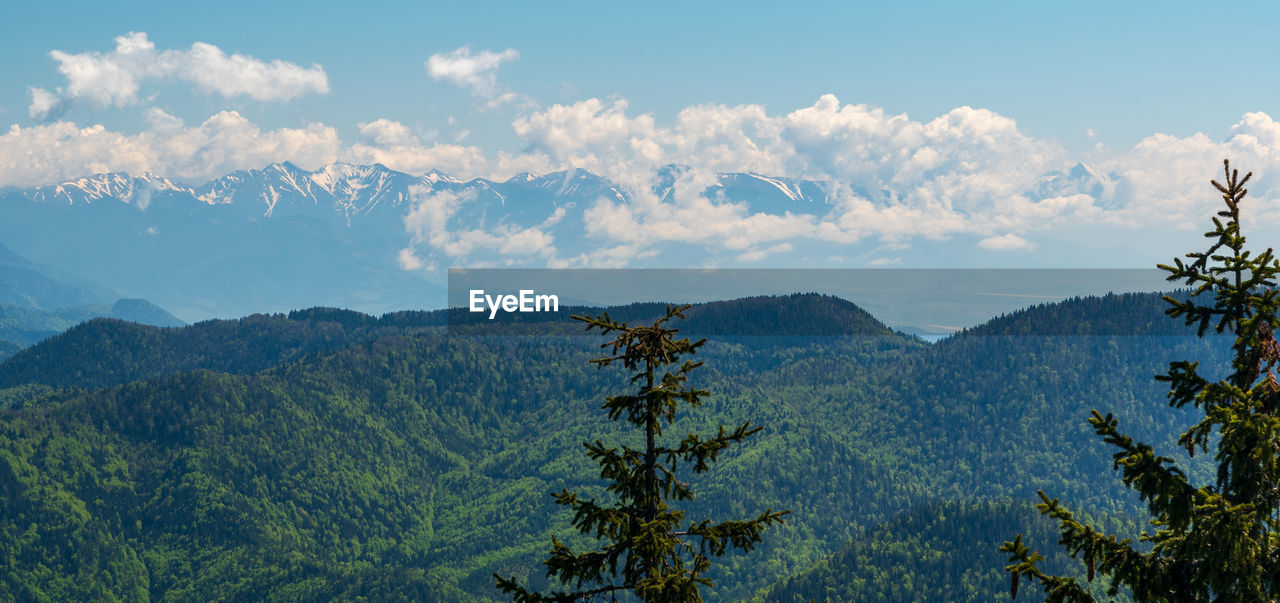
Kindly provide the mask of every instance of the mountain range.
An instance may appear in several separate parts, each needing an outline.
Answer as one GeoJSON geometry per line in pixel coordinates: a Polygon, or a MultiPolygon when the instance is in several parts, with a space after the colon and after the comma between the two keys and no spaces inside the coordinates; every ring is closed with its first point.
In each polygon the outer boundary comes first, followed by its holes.
{"type": "MultiPolygon", "coordinates": [[[[0,555],[0,589],[20,600],[131,599],[257,600],[261,599],[500,600],[491,574],[515,575],[538,586],[552,535],[571,538],[570,512],[554,504],[550,492],[600,487],[599,469],[583,456],[582,441],[627,441],[601,408],[604,398],[629,388],[625,370],[599,369],[587,361],[601,354],[599,337],[459,337],[441,330],[446,311],[394,313],[378,317],[342,310],[316,309],[163,329],[98,318],[38,344],[0,364],[0,555]]],[[[1195,413],[1167,407],[1162,385],[1151,379],[1173,360],[1197,359],[1207,372],[1228,363],[1231,343],[1149,330],[1163,318],[1159,294],[1083,299],[1040,305],[931,345],[891,331],[852,303],[811,295],[743,299],[694,306],[687,328],[709,331],[740,325],[842,324],[848,337],[711,337],[690,382],[710,392],[698,409],[681,415],[665,438],[750,420],[765,430],[724,452],[707,473],[687,473],[697,497],[682,503],[690,520],[743,518],[768,508],[790,510],[786,525],[771,527],[757,551],[715,559],[708,600],[994,600],[1009,589],[999,544],[1022,532],[1056,570],[1083,575],[1085,567],[1056,548],[1057,530],[1028,503],[1040,488],[1123,536],[1136,536],[1144,506],[1113,473],[1111,452],[1084,421],[1092,407],[1114,413],[1127,432],[1161,450],[1177,450],[1177,437],[1195,413]],[[1098,322],[1129,325],[1144,337],[1080,336],[1098,322]],[[1065,337],[1025,336],[1054,328],[1065,337]]],[[[1178,464],[1197,484],[1212,479],[1212,454],[1178,464]]],[[[643,323],[650,304],[602,309],[643,323]]]]}
{"type": "MultiPolygon", "coordinates": [[[[434,170],[417,176],[376,165],[333,164],[311,171],[286,162],[233,172],[200,184],[181,183],[155,174],[107,173],[0,194],[0,241],[22,255],[50,267],[105,283],[125,296],[150,299],[188,321],[322,305],[376,312],[444,307],[443,269],[452,266],[547,266],[552,256],[571,265],[589,266],[602,243],[583,212],[601,199],[624,204],[634,199],[632,190],[581,168],[540,175],[521,173],[501,182],[481,178],[463,181],[434,170]]],[[[744,204],[753,213],[825,216],[834,202],[828,183],[750,173],[723,173],[700,194],[712,200],[744,204]]],[[[1067,171],[1047,175],[1038,195],[1059,195],[1108,187],[1115,176],[1097,174],[1081,163],[1067,171]]],[[[651,265],[689,266],[691,247],[674,243],[656,257],[611,259],[651,265]]],[[[652,186],[658,198],[671,200],[675,184],[688,168],[670,165],[656,172],[652,186]]],[[[699,254],[710,264],[733,262],[737,254],[722,256],[699,254]]],[[[882,191],[854,191],[868,199],[884,201],[882,191]]],[[[806,252],[804,241],[796,243],[796,253],[806,252]]]]}

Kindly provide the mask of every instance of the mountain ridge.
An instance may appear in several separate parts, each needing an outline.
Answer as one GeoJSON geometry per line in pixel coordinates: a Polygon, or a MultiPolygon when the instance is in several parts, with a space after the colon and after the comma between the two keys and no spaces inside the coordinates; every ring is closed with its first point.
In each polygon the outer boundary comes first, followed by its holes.
{"type": "MultiPolygon", "coordinates": [[[[0,194],[0,240],[25,257],[68,273],[91,275],[129,297],[149,299],[188,322],[319,305],[352,308],[375,315],[405,308],[423,309],[444,307],[444,267],[533,267],[666,266],[686,264],[702,243],[671,240],[651,249],[609,241],[615,235],[602,233],[600,212],[621,211],[637,199],[638,191],[585,169],[567,169],[539,175],[523,172],[501,181],[479,178],[463,181],[436,170],[414,175],[376,164],[333,163],[311,170],[284,161],[222,175],[200,183],[185,183],[159,175],[114,172],[0,194]]],[[[826,182],[748,172],[721,172],[714,181],[691,177],[687,166],[666,166],[657,170],[649,192],[671,206],[687,205],[691,191],[718,206],[750,216],[786,216],[817,222],[829,216],[848,193],[882,204],[885,192],[837,186],[826,182]]],[[[727,250],[707,249],[706,263],[728,266],[783,262],[812,266],[814,258],[830,256],[829,241],[797,240],[769,245],[761,242],[727,250]]],[[[1064,172],[1044,194],[1064,195],[1097,185],[1094,173],[1082,167],[1074,175],[1064,172]]]]}
{"type": "MultiPolygon", "coordinates": [[[[267,203],[269,213],[275,202],[271,195],[284,193],[295,194],[318,202],[322,196],[349,203],[361,200],[374,203],[393,197],[403,203],[408,186],[420,185],[434,190],[440,186],[487,187],[513,187],[525,185],[562,195],[607,182],[607,192],[620,201],[627,201],[632,195],[606,179],[584,168],[572,168],[539,174],[523,171],[501,181],[480,177],[462,181],[433,168],[419,175],[392,169],[381,163],[359,164],[336,161],[309,171],[289,161],[268,163],[262,167],[236,170],[200,183],[180,183],[176,180],[151,173],[103,172],[66,181],[4,191],[0,194],[16,192],[33,201],[65,200],[68,204],[85,203],[114,198],[128,203],[136,197],[162,192],[186,193],[197,200],[212,205],[251,199],[267,203]],[[255,183],[251,195],[236,186],[256,179],[265,180],[266,190],[255,183]]],[[[707,188],[722,191],[736,186],[751,189],[773,191],[792,201],[830,202],[826,181],[748,172],[715,172],[717,183],[707,188]]],[[[1037,196],[1044,197],[1082,193],[1098,195],[1106,188],[1114,187],[1115,174],[1102,174],[1081,161],[1066,170],[1047,173],[1037,189],[1037,196]]],[[[689,170],[688,166],[670,165],[656,169],[654,190],[660,197],[669,198],[670,188],[678,177],[689,170]]]]}
{"type": "MultiPolygon", "coordinates": [[[[458,600],[497,600],[492,573],[526,572],[534,582],[552,534],[568,533],[569,514],[553,504],[548,492],[601,485],[580,446],[591,437],[614,443],[623,431],[603,418],[601,401],[628,387],[626,370],[601,371],[587,361],[600,354],[601,338],[464,338],[403,332],[319,353],[282,357],[283,363],[246,376],[198,368],[92,390],[30,387],[5,394],[15,402],[0,414],[0,507],[1,550],[18,561],[0,585],[29,585],[54,598],[87,598],[91,586],[144,597],[261,598],[286,588],[304,598],[444,599],[439,593],[374,592],[354,573],[365,567],[397,588],[417,583],[395,572],[415,569],[454,587],[458,600]]],[[[1175,446],[1184,414],[1167,408],[1162,389],[1150,377],[1171,358],[1207,358],[1179,339],[970,337],[953,346],[925,346],[903,338],[813,338],[806,342],[717,338],[699,351],[696,385],[711,392],[701,409],[674,425],[672,437],[751,419],[766,429],[723,455],[697,482],[689,517],[731,517],[768,506],[793,512],[751,555],[724,557],[708,575],[717,583],[708,600],[740,600],[843,549],[899,552],[935,578],[914,573],[918,588],[899,580],[896,599],[928,598],[923,590],[976,570],[973,597],[990,601],[1001,588],[1001,565],[975,556],[1027,524],[980,512],[946,523],[926,505],[943,500],[1026,500],[1039,489],[1071,500],[1090,513],[1125,513],[1142,505],[1113,477],[1110,454],[1084,421],[1090,404],[1105,404],[1137,436],[1159,448],[1175,446]],[[981,525],[990,546],[966,537],[981,525]],[[973,547],[959,552],[951,542],[970,542],[973,547]]],[[[364,328],[373,321],[412,325],[430,313],[373,318],[349,311],[318,308],[299,311],[286,321],[317,332],[364,328]]],[[[819,598],[846,574],[836,571],[834,582],[818,575],[789,583],[803,599],[819,598]]],[[[257,349],[245,337],[206,347],[249,359],[257,349]]],[[[135,351],[145,364],[173,355],[142,340],[135,351]]],[[[186,329],[152,330],[100,320],[89,325],[175,333],[186,329]]],[[[1184,468],[1198,480],[1211,472],[1191,463],[1184,468]]],[[[99,356],[99,364],[117,364],[122,356],[99,356]]],[[[266,328],[264,339],[288,343],[266,328]]],[[[1037,519],[1027,506],[1016,513],[1037,519]]],[[[194,358],[203,349],[183,347],[194,358]]]]}

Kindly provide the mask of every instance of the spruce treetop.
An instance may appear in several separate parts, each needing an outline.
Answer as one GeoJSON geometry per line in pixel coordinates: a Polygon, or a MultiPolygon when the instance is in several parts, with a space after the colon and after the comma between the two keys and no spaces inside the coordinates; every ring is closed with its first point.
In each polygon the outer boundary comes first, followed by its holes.
{"type": "MultiPolygon", "coordinates": [[[[1231,373],[1215,382],[1200,375],[1198,361],[1171,362],[1168,372],[1155,378],[1169,384],[1168,403],[1175,408],[1190,406],[1201,410],[1204,417],[1180,435],[1179,444],[1188,457],[1213,449],[1218,471],[1214,483],[1196,487],[1170,458],[1120,432],[1117,419],[1094,410],[1090,422],[1098,436],[1117,449],[1113,464],[1126,486],[1138,492],[1151,514],[1152,531],[1143,531],[1139,540],[1151,543],[1150,552],[1140,552],[1131,541],[1100,532],[1079,522],[1060,502],[1040,492],[1040,511],[1060,522],[1061,544],[1074,556],[1084,560],[1089,582],[1097,572],[1110,577],[1109,596],[1127,587],[1137,601],[1271,601],[1280,595],[1280,541],[1278,537],[1280,502],[1280,392],[1273,370],[1280,361],[1280,347],[1273,333],[1278,324],[1276,280],[1280,267],[1270,248],[1256,255],[1247,249],[1240,225],[1241,207],[1252,174],[1241,175],[1224,161],[1224,181],[1211,180],[1226,206],[1212,218],[1214,228],[1204,235],[1212,241],[1208,249],[1159,267],[1169,273],[1168,280],[1191,286],[1191,296],[1183,301],[1166,296],[1169,316],[1195,326],[1200,337],[1210,331],[1233,335],[1231,373]]],[[[1089,589],[1078,578],[1048,575],[1036,566],[1044,557],[1027,547],[1020,535],[1000,548],[1010,554],[1011,594],[1016,596],[1020,576],[1040,582],[1050,601],[1094,601],[1089,589]]]]}
{"type": "Polygon", "coordinates": [[[607,482],[605,501],[565,490],[553,495],[557,503],[574,510],[573,525],[579,532],[601,541],[600,548],[578,553],[553,536],[551,555],[546,559],[547,577],[574,589],[547,593],[532,592],[509,578],[495,575],[498,588],[520,602],[585,600],[627,590],[644,601],[702,601],[700,589],[713,584],[704,574],[711,566],[710,556],[720,556],[732,548],[750,552],[760,540],[765,527],[782,521],[787,511],[766,510],[754,518],[714,523],[710,520],[686,521],[684,511],[672,508],[668,502],[693,500],[691,485],[677,478],[679,464],[691,465],[695,474],[707,471],[723,450],[763,429],[746,421],[731,431],[721,425],[716,435],[707,437],[691,434],[666,446],[658,440],[674,421],[679,407],[698,408],[707,391],[690,387],[687,377],[702,364],[688,359],[706,342],[675,338],[678,330],[667,325],[674,317],[683,319],[689,306],[667,306],[665,316],[646,326],[630,326],[605,314],[595,317],[572,317],[611,339],[601,346],[608,354],[590,361],[602,369],[618,363],[632,373],[630,380],[637,392],[607,397],[603,407],[612,421],[623,420],[644,432],[645,447],[609,446],[598,440],[583,443],[588,457],[600,465],[600,477],[607,482]]]}

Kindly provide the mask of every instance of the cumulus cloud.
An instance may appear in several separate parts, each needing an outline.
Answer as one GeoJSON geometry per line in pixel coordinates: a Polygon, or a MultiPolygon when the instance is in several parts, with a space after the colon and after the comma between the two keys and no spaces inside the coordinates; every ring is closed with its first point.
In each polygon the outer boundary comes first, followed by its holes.
{"type": "MultiPolygon", "coordinates": [[[[555,260],[554,238],[543,230],[564,216],[555,214],[542,224],[530,227],[522,227],[501,221],[490,229],[483,224],[459,223],[453,219],[466,204],[476,202],[477,198],[474,188],[458,192],[446,190],[436,191],[426,187],[416,186],[409,189],[413,205],[404,218],[406,232],[410,235],[412,244],[425,246],[431,255],[442,254],[451,258],[468,258],[475,262],[479,257],[488,256],[495,262],[516,263],[535,258],[545,262],[555,260]]],[[[411,264],[402,252],[401,265],[411,264]]]]}
{"type": "Polygon", "coordinates": [[[144,32],[131,32],[115,39],[116,48],[108,52],[70,53],[57,50],[49,52],[68,83],[56,93],[40,88],[30,88],[29,116],[38,120],[56,119],[68,106],[86,104],[100,108],[138,104],[142,84],[149,80],[170,80],[186,82],[205,92],[225,97],[243,96],[261,101],[284,101],[308,94],[323,94],[329,91],[327,76],[321,65],[306,67],[279,60],[265,61],[246,55],[228,54],[216,46],[201,42],[194,43],[189,49],[158,51],[144,32]]]}
{"type": "MultiPolygon", "coordinates": [[[[194,126],[154,107],[144,111],[148,130],[132,135],[60,121],[0,134],[0,186],[40,184],[102,171],[149,171],[189,181],[284,160],[315,167],[335,160],[380,164],[413,174],[438,169],[456,177],[503,180],[515,173],[586,169],[604,177],[626,192],[547,209],[544,216],[521,215],[521,227],[502,220],[499,210],[475,210],[476,199],[459,193],[417,191],[404,225],[412,244],[395,259],[407,270],[433,269],[439,258],[508,262],[517,257],[551,266],[610,266],[634,264],[683,245],[703,249],[720,260],[750,263],[832,255],[872,262],[868,248],[903,250],[919,239],[955,240],[994,251],[1036,251],[1046,231],[1061,228],[1084,232],[1093,227],[1170,230],[1199,228],[1218,201],[1205,184],[1224,156],[1263,175],[1252,182],[1250,221],[1280,223],[1280,175],[1280,124],[1264,113],[1247,113],[1221,137],[1154,134],[1126,151],[1073,156],[1055,141],[1028,136],[1009,117],[979,108],[959,107],[924,121],[824,95],[809,106],[774,114],[759,105],[701,105],[687,107],[662,124],[651,114],[633,111],[625,99],[589,99],[525,111],[511,121],[512,132],[527,144],[522,151],[490,153],[479,147],[438,141],[437,136],[386,118],[358,124],[354,140],[340,141],[333,126],[317,123],[295,128],[262,129],[234,111],[221,112],[194,126]],[[768,203],[714,193],[721,172],[748,172],[765,176],[757,184],[793,195],[785,176],[819,182],[817,197],[768,203]]],[[[118,74],[89,60],[85,69],[107,75],[68,78],[96,84],[59,95],[31,89],[33,110],[54,114],[68,97],[120,104],[138,98],[127,68],[118,74]]],[[[473,52],[465,48],[439,56],[438,78],[487,94],[499,90],[492,71],[516,54],[473,52]]],[[[143,37],[116,49],[120,57],[146,51],[143,37]]]]}
{"type": "MultiPolygon", "coordinates": [[[[673,241],[692,242],[714,249],[738,252],[740,262],[766,258],[781,241],[813,240],[845,245],[877,238],[882,243],[907,243],[918,237],[941,240],[957,235],[977,235],[981,249],[1035,250],[1037,233],[1049,229],[1108,225],[1126,228],[1197,229],[1218,202],[1204,187],[1208,172],[1226,156],[1263,173],[1280,173],[1280,124],[1264,113],[1248,113],[1218,141],[1205,134],[1184,137],[1156,134],[1123,153],[1074,158],[1054,140],[1039,139],[1020,132],[1014,119],[983,109],[960,107],[924,122],[864,104],[845,104],[826,94],[812,105],[784,114],[771,114],[759,105],[700,105],[686,108],[669,124],[658,124],[652,115],[631,112],[625,99],[591,99],[548,107],[513,120],[513,130],[530,144],[528,154],[543,157],[553,168],[584,167],[618,182],[633,194],[629,202],[604,198],[584,209],[588,234],[601,241],[634,246],[673,241]],[[714,172],[742,171],[823,181],[831,206],[762,212],[737,199],[709,198],[704,194],[714,172]],[[693,166],[664,195],[653,194],[658,169],[669,164],[693,166]]],[[[1253,192],[1257,222],[1280,221],[1280,188],[1265,178],[1254,181],[1253,192]]]]}
{"type": "Polygon", "coordinates": [[[292,161],[305,165],[322,165],[337,160],[340,144],[336,131],[331,127],[316,122],[302,128],[262,129],[234,111],[219,112],[196,126],[189,126],[162,111],[154,110],[147,115],[154,128],[135,135],[113,132],[100,125],[81,127],[69,122],[59,122],[27,128],[14,125],[0,137],[0,185],[35,186],[98,173],[121,171],[133,173],[151,172],[173,178],[198,181],[249,167],[257,168],[275,161],[292,161]]]}
{"type": "Polygon", "coordinates": [[[429,145],[408,127],[398,122],[386,119],[379,119],[371,122],[358,124],[359,141],[344,150],[342,156],[344,161],[360,164],[380,163],[392,169],[412,173],[420,173],[432,170],[439,170],[458,178],[468,178],[487,174],[489,163],[479,147],[434,142],[429,145]]]}
{"type": "Polygon", "coordinates": [[[476,96],[486,100],[489,106],[522,100],[523,97],[508,91],[498,83],[495,71],[504,63],[514,61],[520,57],[516,50],[509,48],[501,52],[485,50],[473,53],[468,45],[446,53],[432,54],[425,63],[425,67],[432,78],[438,81],[444,81],[469,90],[476,96]]]}
{"type": "Polygon", "coordinates": [[[29,117],[36,120],[43,120],[47,118],[55,118],[61,115],[66,109],[66,102],[57,95],[42,88],[30,87],[29,92],[31,99],[28,111],[29,117]]]}
{"type": "Polygon", "coordinates": [[[1188,229],[1201,228],[1205,215],[1218,209],[1220,200],[1206,189],[1208,177],[1221,177],[1221,161],[1225,158],[1262,176],[1251,183],[1249,198],[1255,210],[1252,220],[1275,217],[1280,205],[1280,189],[1276,185],[1280,164],[1280,125],[1264,112],[1247,113],[1230,128],[1228,137],[1217,141],[1202,133],[1182,138],[1159,133],[1146,138],[1129,151],[1109,159],[1102,166],[1121,175],[1123,184],[1118,192],[1126,201],[1126,210],[1137,220],[1152,216],[1188,229]],[[1217,173],[1208,171],[1217,166],[1217,173]]]}
{"type": "Polygon", "coordinates": [[[632,243],[659,240],[693,241],[740,252],[744,261],[765,256],[766,244],[801,237],[850,244],[871,235],[890,240],[922,236],[941,239],[959,233],[990,235],[1025,225],[1030,220],[1051,220],[1090,212],[1087,196],[1047,202],[1029,195],[1046,173],[1067,166],[1067,154],[1056,142],[1035,139],[1019,132],[1013,120],[986,110],[960,107],[925,123],[866,105],[847,105],[826,94],[813,105],[782,115],[771,115],[760,105],[698,105],[681,110],[671,125],[658,125],[650,114],[630,115],[626,101],[590,99],[567,105],[556,105],[513,120],[513,130],[554,164],[588,168],[626,186],[634,194],[631,204],[604,198],[587,210],[591,235],[632,243]],[[827,182],[833,205],[820,214],[761,213],[733,199],[709,199],[702,193],[715,182],[714,173],[741,171],[806,178],[827,182]],[[657,168],[669,164],[694,166],[676,181],[666,199],[651,194],[657,168]]]}
{"type": "Polygon", "coordinates": [[[994,250],[1010,250],[1029,249],[1034,246],[1028,241],[1012,233],[1009,233],[1004,235],[988,237],[978,242],[978,246],[985,249],[994,250]]]}
{"type": "Polygon", "coordinates": [[[425,266],[422,260],[416,255],[411,246],[400,250],[397,257],[397,262],[401,269],[408,271],[414,271],[426,268],[429,270],[434,268],[434,265],[430,266],[425,266]]]}

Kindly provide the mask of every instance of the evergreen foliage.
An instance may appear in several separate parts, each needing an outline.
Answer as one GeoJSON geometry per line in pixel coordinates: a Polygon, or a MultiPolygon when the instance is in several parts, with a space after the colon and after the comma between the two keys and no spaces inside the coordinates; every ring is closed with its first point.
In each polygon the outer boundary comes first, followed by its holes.
{"type": "MultiPolygon", "coordinates": [[[[1225,207],[1213,219],[1214,228],[1204,235],[1213,241],[1209,249],[1160,267],[1169,272],[1168,278],[1193,287],[1190,299],[1168,298],[1168,314],[1196,327],[1201,337],[1209,330],[1234,335],[1230,374],[1216,381],[1202,375],[1198,362],[1176,361],[1157,380],[1169,383],[1168,404],[1174,408],[1195,407],[1204,415],[1177,439],[1188,457],[1213,450],[1217,473],[1213,484],[1197,487],[1171,457],[1158,455],[1155,448],[1119,431],[1119,419],[1094,410],[1089,422],[1098,436],[1116,448],[1113,467],[1121,472],[1123,483],[1138,493],[1152,516],[1153,533],[1143,532],[1139,541],[1150,544],[1150,551],[1081,522],[1063,504],[1040,491],[1040,512],[1059,521],[1062,546],[1085,562],[1089,582],[1098,572],[1111,577],[1110,596],[1128,588],[1138,601],[1267,601],[1280,594],[1280,547],[1276,533],[1280,525],[1280,428],[1280,389],[1273,371],[1280,362],[1280,347],[1274,335],[1280,298],[1275,288],[1280,266],[1270,249],[1256,255],[1247,250],[1240,228],[1240,208],[1251,173],[1242,177],[1224,161],[1225,183],[1210,181],[1221,194],[1225,207]]],[[[1051,601],[1091,601],[1095,599],[1077,578],[1052,575],[1036,565],[1042,558],[1019,537],[1000,548],[1010,554],[1011,592],[1015,597],[1021,576],[1039,581],[1051,601]]]]}
{"type": "Polygon", "coordinates": [[[54,387],[104,387],[196,369],[204,369],[239,374],[252,373],[295,360],[309,354],[337,349],[388,335],[401,334],[443,324],[443,315],[406,311],[377,318],[352,311],[327,308],[315,308],[274,315],[259,314],[233,320],[209,320],[184,328],[159,327],[105,318],[90,320],[15,354],[0,366],[0,388],[35,382],[54,387]]]}
{"type": "MultiPolygon", "coordinates": [[[[630,423],[608,421],[599,402],[627,386],[621,371],[593,369],[596,337],[445,338],[438,317],[409,313],[378,317],[318,309],[260,320],[218,321],[133,339],[133,326],[113,321],[75,332],[81,343],[45,342],[38,362],[24,364],[33,384],[0,391],[0,602],[10,593],[19,600],[353,600],[499,601],[492,576],[496,572],[543,591],[553,588],[538,570],[552,534],[574,547],[591,543],[546,492],[604,493],[596,467],[578,448],[585,439],[642,443],[630,423]],[[140,381],[91,390],[56,389],[62,378],[148,375],[140,381]],[[338,349],[294,346],[322,341],[338,349]],[[113,373],[128,358],[130,370],[113,373]]],[[[1176,358],[1230,359],[1229,338],[961,336],[933,345],[897,337],[716,337],[698,350],[697,384],[715,394],[669,429],[711,434],[748,416],[770,427],[728,449],[696,480],[697,499],[682,504],[688,517],[748,517],[768,506],[791,509],[785,530],[774,530],[749,554],[728,550],[704,575],[716,582],[705,598],[738,602],[781,579],[803,572],[843,548],[875,552],[848,575],[867,578],[865,594],[906,574],[912,580],[891,590],[909,599],[933,599],[956,570],[983,577],[965,583],[974,600],[992,600],[1008,587],[985,578],[996,564],[961,547],[975,522],[996,526],[1000,518],[929,520],[925,509],[941,500],[1026,500],[1040,490],[1059,492],[1096,518],[1135,515],[1141,504],[1108,469],[1109,456],[1078,416],[1098,399],[1114,400],[1117,418],[1139,439],[1172,448],[1194,408],[1167,410],[1152,375],[1176,358]]],[[[1089,321],[1104,316],[1145,325],[1158,294],[1131,306],[1120,298],[1080,305],[1078,314],[1047,305],[1027,312],[1028,322],[1089,321]]],[[[843,570],[791,583],[804,599],[842,591],[843,570]]],[[[1181,465],[1195,478],[1213,479],[1207,454],[1181,465]]],[[[754,310],[745,304],[735,323],[750,324],[754,310]]],[[[858,315],[836,316],[830,320],[856,325],[858,315]]],[[[796,325],[812,322],[797,310],[796,325]]],[[[1000,532],[1017,533],[1021,520],[1000,532]]]]}
{"type": "MultiPolygon", "coordinates": [[[[755,601],[804,603],[815,600],[846,603],[916,601],[990,601],[1008,588],[1008,577],[998,564],[1004,556],[996,549],[1011,530],[1023,530],[1029,542],[1049,544],[1057,539],[1055,528],[1043,521],[1030,501],[952,501],[923,505],[872,528],[829,557],[757,594],[755,601]]],[[[1094,518],[1113,530],[1137,531],[1135,519],[1104,514],[1094,518]]],[[[1044,565],[1053,570],[1064,570],[1072,560],[1065,551],[1054,551],[1044,565]]]]}
{"type": "Polygon", "coordinates": [[[714,523],[707,519],[684,525],[685,511],[671,508],[668,502],[693,500],[691,485],[676,478],[679,463],[692,464],[694,473],[704,473],[726,448],[762,430],[748,421],[729,432],[721,425],[716,436],[706,437],[690,434],[673,447],[658,443],[664,428],[671,425],[681,404],[697,409],[708,392],[688,386],[688,374],[703,363],[682,358],[694,354],[707,340],[674,339],[678,330],[665,325],[672,318],[684,318],[689,306],[668,306],[665,315],[650,326],[631,327],[604,314],[597,317],[573,317],[606,336],[615,334],[614,339],[602,345],[610,354],[590,361],[601,369],[616,362],[634,373],[629,382],[640,385],[636,394],[609,396],[603,406],[612,422],[622,418],[644,432],[645,445],[642,450],[625,445],[608,448],[600,439],[584,443],[588,457],[599,465],[601,478],[610,481],[606,491],[617,501],[610,505],[565,489],[554,496],[557,504],[574,509],[573,526],[582,533],[608,542],[601,549],[577,553],[553,536],[553,550],[545,563],[548,577],[578,589],[543,594],[527,590],[511,579],[495,574],[498,588],[519,601],[571,601],[600,594],[629,591],[645,601],[702,601],[700,587],[712,587],[712,580],[704,575],[710,567],[709,555],[723,555],[729,547],[748,552],[760,542],[763,530],[771,524],[781,524],[788,511],[766,510],[755,518],[714,523]]]}

